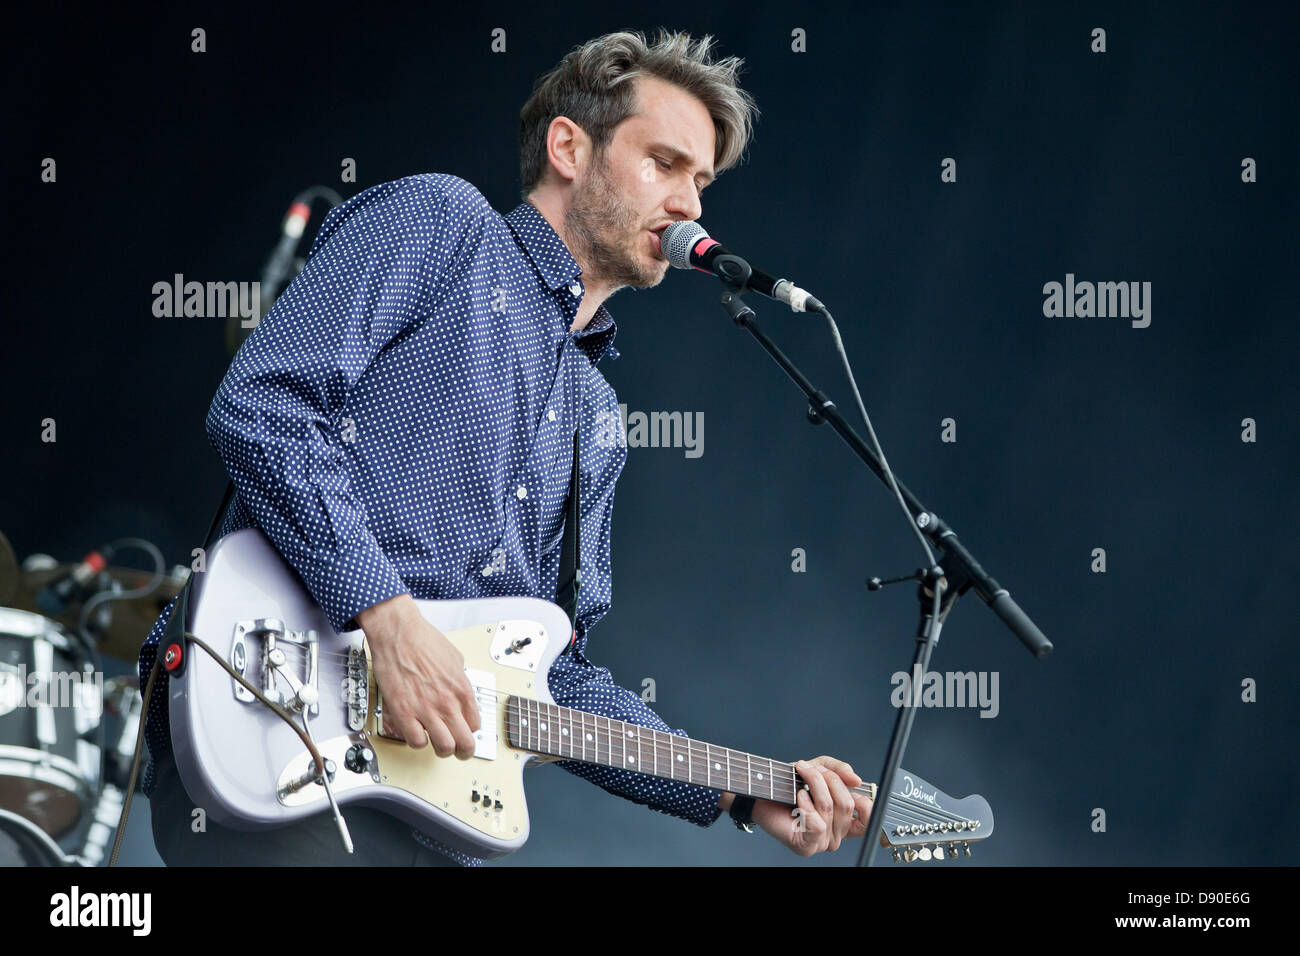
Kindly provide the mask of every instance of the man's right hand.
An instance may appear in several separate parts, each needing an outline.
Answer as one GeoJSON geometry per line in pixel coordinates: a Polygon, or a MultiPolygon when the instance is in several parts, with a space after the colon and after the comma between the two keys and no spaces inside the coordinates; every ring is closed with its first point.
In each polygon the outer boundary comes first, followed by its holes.
{"type": "Polygon", "coordinates": [[[473,688],[464,670],[464,655],[421,615],[412,595],[404,594],[381,602],[355,616],[370,645],[374,678],[382,692],[385,734],[396,733],[417,750],[430,742],[439,757],[455,755],[464,761],[472,758],[475,747],[473,733],[480,729],[480,718],[473,688]]]}

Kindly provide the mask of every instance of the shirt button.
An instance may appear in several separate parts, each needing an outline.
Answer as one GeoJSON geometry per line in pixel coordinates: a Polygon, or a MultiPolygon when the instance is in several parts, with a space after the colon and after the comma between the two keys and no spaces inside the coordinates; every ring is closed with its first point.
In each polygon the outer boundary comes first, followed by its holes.
{"type": "Polygon", "coordinates": [[[548,421],[555,421],[556,415],[554,410],[548,410],[547,417],[548,421]]]}
{"type": "Polygon", "coordinates": [[[483,568],[481,572],[483,576],[491,576],[493,572],[493,568],[492,565],[488,565],[483,568]]]}
{"type": "Polygon", "coordinates": [[[527,497],[527,488],[523,485],[519,485],[516,490],[516,494],[517,498],[522,500],[527,497]]]}
{"type": "Polygon", "coordinates": [[[576,297],[581,294],[582,288],[580,284],[575,282],[568,287],[570,292],[576,297]]]}

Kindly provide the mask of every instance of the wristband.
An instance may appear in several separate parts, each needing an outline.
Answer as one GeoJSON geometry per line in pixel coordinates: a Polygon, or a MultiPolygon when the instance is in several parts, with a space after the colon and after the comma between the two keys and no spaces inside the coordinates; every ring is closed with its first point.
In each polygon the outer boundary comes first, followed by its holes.
{"type": "Polygon", "coordinates": [[[752,834],[755,830],[752,814],[756,799],[748,796],[736,795],[733,800],[729,812],[737,828],[752,834]]]}

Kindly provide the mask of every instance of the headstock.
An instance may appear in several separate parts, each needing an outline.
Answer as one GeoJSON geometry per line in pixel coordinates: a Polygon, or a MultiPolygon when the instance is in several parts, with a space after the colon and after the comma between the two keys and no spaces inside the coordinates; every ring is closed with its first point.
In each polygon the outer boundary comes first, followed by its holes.
{"type": "Polygon", "coordinates": [[[959,799],[951,797],[914,773],[900,768],[896,775],[884,817],[880,845],[892,849],[894,862],[904,862],[952,859],[971,856],[970,844],[986,839],[993,833],[994,823],[990,806],[982,796],[974,795],[959,799]]]}

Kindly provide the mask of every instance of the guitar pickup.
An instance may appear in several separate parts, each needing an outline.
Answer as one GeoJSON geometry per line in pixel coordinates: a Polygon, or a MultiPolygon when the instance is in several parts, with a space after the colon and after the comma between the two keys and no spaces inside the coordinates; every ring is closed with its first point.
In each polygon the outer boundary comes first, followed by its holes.
{"type": "MultiPolygon", "coordinates": [[[[498,708],[496,685],[496,675],[490,672],[468,668],[464,670],[474,690],[480,718],[480,729],[472,734],[475,742],[474,758],[496,760],[498,756],[498,730],[496,723],[498,708]]],[[[385,728],[382,691],[377,689],[375,710],[377,735],[386,739],[405,741],[393,728],[385,728]]]]}

